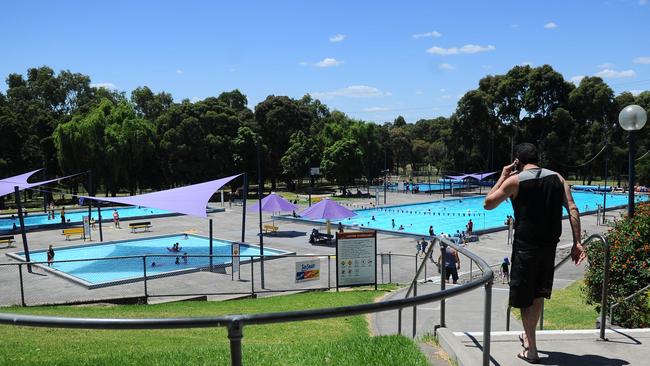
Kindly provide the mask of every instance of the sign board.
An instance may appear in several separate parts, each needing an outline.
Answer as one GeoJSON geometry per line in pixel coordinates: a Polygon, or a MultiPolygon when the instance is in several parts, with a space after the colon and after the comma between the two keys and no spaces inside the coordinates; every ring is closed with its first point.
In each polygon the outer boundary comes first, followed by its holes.
{"type": "Polygon", "coordinates": [[[307,281],[320,280],[320,259],[309,260],[299,261],[295,263],[296,273],[295,278],[295,282],[299,283],[307,281]]]}
{"type": "Polygon", "coordinates": [[[232,251],[232,271],[233,273],[241,271],[240,270],[240,244],[238,243],[232,243],[232,247],[231,245],[232,251]]]}
{"type": "Polygon", "coordinates": [[[382,265],[391,263],[390,262],[390,256],[391,255],[382,253],[381,256],[382,265]]]}
{"type": "Polygon", "coordinates": [[[312,176],[321,174],[320,173],[320,167],[311,167],[310,170],[310,175],[312,176]]]}
{"type": "Polygon", "coordinates": [[[376,272],[377,274],[376,254],[377,250],[376,231],[369,232],[353,232],[337,233],[336,261],[337,281],[337,287],[346,286],[353,286],[377,284],[376,272]]]}
{"type": "Polygon", "coordinates": [[[85,240],[86,235],[90,235],[90,227],[89,216],[83,216],[83,222],[84,240],[85,240]]]}

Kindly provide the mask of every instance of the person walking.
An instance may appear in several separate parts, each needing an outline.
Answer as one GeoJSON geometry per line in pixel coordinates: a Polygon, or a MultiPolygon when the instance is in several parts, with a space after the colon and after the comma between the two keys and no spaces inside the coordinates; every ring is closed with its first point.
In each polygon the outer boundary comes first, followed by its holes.
{"type": "Polygon", "coordinates": [[[120,227],[119,216],[119,214],[115,208],[113,214],[114,227],[117,229],[121,228],[120,227]]]}
{"type": "Polygon", "coordinates": [[[52,245],[49,245],[49,247],[47,251],[47,266],[50,267],[51,267],[55,256],[55,253],[52,245]]]}
{"type": "Polygon", "coordinates": [[[442,258],[442,253],[439,257],[437,262],[439,267],[443,264],[442,261],[444,260],[445,271],[446,277],[445,279],[448,284],[450,276],[452,276],[453,284],[457,284],[458,278],[458,271],[460,268],[460,259],[457,251],[453,248],[449,246],[445,246],[444,251],[444,258],[442,258]]]}
{"type": "Polygon", "coordinates": [[[535,329],[540,317],[544,298],[550,299],[552,290],[556,249],[561,233],[563,206],[568,210],[573,239],[571,254],[572,260],[578,265],[587,257],[580,241],[580,222],[579,213],[566,180],[558,173],[538,166],[538,156],[536,147],[528,142],[515,146],[515,160],[503,168],[501,176],[485,198],[484,205],[485,210],[492,210],[510,197],[514,212],[514,233],[511,260],[509,305],[520,309],[525,334],[519,336],[524,348],[516,357],[530,363],[539,363],[535,329]]]}
{"type": "Polygon", "coordinates": [[[466,226],[466,230],[467,236],[471,237],[472,236],[473,228],[473,224],[472,219],[469,219],[469,220],[466,226]]]}

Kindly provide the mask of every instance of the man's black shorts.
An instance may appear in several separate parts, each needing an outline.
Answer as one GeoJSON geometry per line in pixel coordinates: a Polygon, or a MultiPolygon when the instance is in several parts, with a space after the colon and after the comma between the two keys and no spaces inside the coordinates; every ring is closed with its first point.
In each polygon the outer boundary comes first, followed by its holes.
{"type": "Polygon", "coordinates": [[[545,297],[550,300],[553,283],[556,244],[548,245],[527,245],[515,242],[513,246],[512,256],[511,260],[512,264],[510,276],[510,288],[509,303],[512,307],[523,308],[530,306],[535,298],[545,297]]]}
{"type": "Polygon", "coordinates": [[[446,280],[449,280],[450,276],[452,277],[453,281],[453,283],[456,283],[459,277],[458,274],[456,266],[451,266],[453,267],[445,267],[446,280]]]}

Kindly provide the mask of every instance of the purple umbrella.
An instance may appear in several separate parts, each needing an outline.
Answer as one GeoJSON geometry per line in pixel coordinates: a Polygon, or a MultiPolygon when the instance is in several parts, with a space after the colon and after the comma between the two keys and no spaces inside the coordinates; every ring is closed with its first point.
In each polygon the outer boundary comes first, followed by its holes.
{"type": "Polygon", "coordinates": [[[301,212],[300,216],[311,219],[326,219],[328,235],[330,235],[330,220],[336,220],[356,216],[356,213],[327,198],[301,212]]]}
{"type": "MultiPolygon", "coordinates": [[[[299,208],[288,201],[275,193],[271,193],[271,194],[262,199],[261,203],[262,207],[262,211],[266,212],[287,211],[291,211],[296,210],[299,208]]],[[[248,206],[248,208],[252,210],[259,210],[258,202],[254,204],[248,206]]]]}

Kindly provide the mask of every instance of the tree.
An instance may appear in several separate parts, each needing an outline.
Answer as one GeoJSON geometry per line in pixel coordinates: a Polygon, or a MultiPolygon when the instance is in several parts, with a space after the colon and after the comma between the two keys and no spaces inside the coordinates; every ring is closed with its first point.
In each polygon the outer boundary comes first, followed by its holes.
{"type": "Polygon", "coordinates": [[[354,179],[361,176],[363,166],[362,161],[362,152],[356,140],[349,139],[338,141],[324,150],[321,165],[322,173],[326,178],[339,184],[345,186],[353,182],[354,179]]]}

